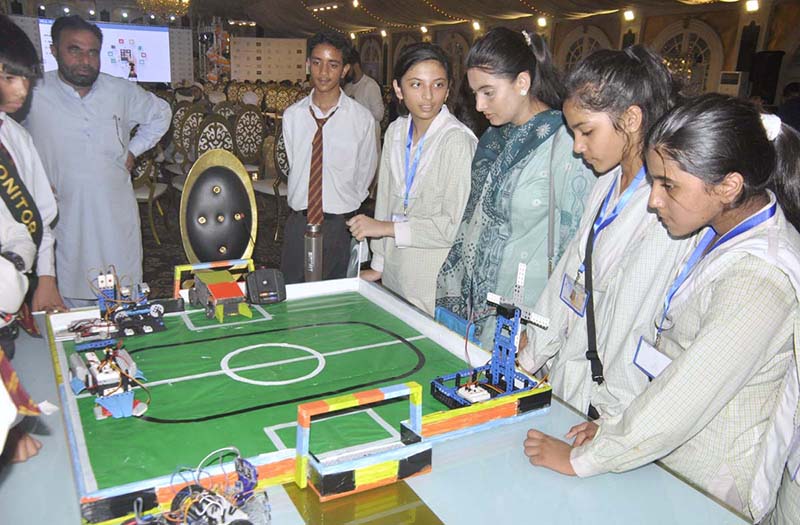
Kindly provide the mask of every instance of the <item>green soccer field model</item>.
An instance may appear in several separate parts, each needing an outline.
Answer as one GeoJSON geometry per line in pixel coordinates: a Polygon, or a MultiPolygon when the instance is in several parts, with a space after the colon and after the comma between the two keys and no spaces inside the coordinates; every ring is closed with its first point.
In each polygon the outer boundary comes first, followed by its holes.
{"type": "MultiPolygon", "coordinates": [[[[97,486],[87,483],[88,492],[172,474],[181,466],[195,467],[207,453],[224,446],[236,446],[245,458],[294,447],[298,403],[415,380],[424,387],[423,415],[446,409],[429,395],[428,384],[436,376],[464,368],[465,362],[358,293],[342,293],[254,308],[252,320],[239,316],[228,317],[223,324],[207,319],[202,309],[166,317],[167,331],[124,339],[124,345],[144,374],[151,399],[147,412],[140,418],[95,420],[94,396],[84,392],[75,397],[80,424],[77,434],[82,433],[89,464],[81,465],[85,477],[93,478],[97,486]]],[[[310,450],[318,455],[380,440],[398,438],[399,422],[408,418],[408,403],[397,401],[314,421],[310,450]]],[[[66,357],[74,351],[74,342],[62,343],[66,357]]],[[[149,394],[139,387],[135,398],[145,402],[149,394]]]]}

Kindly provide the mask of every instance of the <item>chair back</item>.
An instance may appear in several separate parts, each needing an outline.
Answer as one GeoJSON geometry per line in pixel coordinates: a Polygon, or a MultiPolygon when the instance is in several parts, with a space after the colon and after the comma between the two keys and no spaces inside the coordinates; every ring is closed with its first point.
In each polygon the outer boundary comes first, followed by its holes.
{"type": "Polygon", "coordinates": [[[187,110],[192,106],[192,103],[183,101],[185,102],[178,102],[174,105],[173,110],[171,124],[171,131],[172,141],[177,147],[181,141],[180,136],[180,127],[187,110]]]}
{"type": "Polygon", "coordinates": [[[276,127],[276,141],[274,151],[274,162],[278,178],[284,182],[288,182],[290,167],[284,139],[282,132],[282,123],[279,122],[276,127]]]}
{"type": "Polygon", "coordinates": [[[229,121],[220,115],[212,114],[205,117],[200,123],[197,130],[197,136],[195,150],[198,156],[203,154],[208,151],[216,149],[220,149],[232,152],[234,151],[234,146],[233,135],[230,126],[229,121]]]}
{"type": "Polygon", "coordinates": [[[236,115],[240,108],[239,105],[234,102],[229,101],[225,101],[217,104],[213,107],[213,113],[220,115],[227,119],[232,124],[235,120],[236,115]]]}
{"type": "Polygon", "coordinates": [[[264,95],[264,104],[266,113],[274,114],[277,112],[278,100],[278,93],[281,88],[275,83],[271,83],[265,86],[264,95]]]}
{"type": "Polygon", "coordinates": [[[260,154],[260,150],[265,134],[265,121],[258,107],[250,105],[244,105],[235,117],[234,125],[235,149],[238,157],[243,163],[256,164],[259,162],[260,154]]]}
{"type": "Polygon", "coordinates": [[[281,116],[285,110],[294,103],[296,96],[296,91],[294,87],[280,87],[277,94],[277,98],[276,113],[281,116]]]}
{"type": "Polygon", "coordinates": [[[180,132],[179,141],[176,145],[176,149],[181,153],[184,159],[192,161],[197,158],[196,145],[196,138],[199,125],[205,115],[201,106],[197,105],[192,105],[185,113],[180,124],[180,132]]]}

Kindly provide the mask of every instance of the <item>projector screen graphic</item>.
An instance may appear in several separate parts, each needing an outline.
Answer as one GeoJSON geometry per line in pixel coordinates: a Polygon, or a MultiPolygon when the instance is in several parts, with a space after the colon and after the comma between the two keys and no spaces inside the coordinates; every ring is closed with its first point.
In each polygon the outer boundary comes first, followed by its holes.
{"type": "MultiPolygon", "coordinates": [[[[106,23],[97,23],[103,34],[103,42],[101,52],[101,72],[138,82],[171,82],[169,31],[168,27],[141,26],[106,23]]],[[[49,49],[52,43],[51,32],[53,19],[40,19],[39,24],[44,70],[48,71],[57,69],[57,63],[49,49]]]]}

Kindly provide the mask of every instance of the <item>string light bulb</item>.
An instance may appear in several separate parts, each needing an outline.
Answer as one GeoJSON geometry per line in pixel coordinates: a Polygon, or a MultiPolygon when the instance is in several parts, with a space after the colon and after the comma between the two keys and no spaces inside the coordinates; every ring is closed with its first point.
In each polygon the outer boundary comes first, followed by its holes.
{"type": "Polygon", "coordinates": [[[380,31],[381,37],[385,38],[387,37],[387,33],[386,30],[381,29],[383,30],[380,31]]]}
{"type": "Polygon", "coordinates": [[[428,32],[428,28],[424,25],[420,27],[420,31],[423,33],[427,33],[428,32]]]}
{"type": "Polygon", "coordinates": [[[629,21],[629,22],[634,20],[635,19],[635,15],[633,11],[631,10],[625,10],[623,14],[624,20],[629,21]]]}
{"type": "Polygon", "coordinates": [[[547,19],[544,17],[539,17],[537,20],[537,25],[541,28],[543,28],[547,26],[547,19]]]}
{"type": "Polygon", "coordinates": [[[472,24],[474,30],[477,31],[481,29],[481,26],[479,22],[477,21],[473,21],[472,24]]]}

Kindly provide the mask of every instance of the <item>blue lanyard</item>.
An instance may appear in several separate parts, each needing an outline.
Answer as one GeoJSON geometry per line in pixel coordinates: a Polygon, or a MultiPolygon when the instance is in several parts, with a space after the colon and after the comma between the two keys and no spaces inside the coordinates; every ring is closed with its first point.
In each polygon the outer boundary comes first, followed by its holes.
{"type": "Polygon", "coordinates": [[[690,256],[684,267],[669,289],[664,302],[664,309],[662,317],[657,329],[657,342],[663,329],[663,324],[666,318],[672,300],[674,296],[689,276],[699,261],[705,256],[726,242],[748,231],[769,219],[775,215],[777,207],[777,203],[773,203],[770,207],[762,211],[736,226],[717,241],[707,252],[705,251],[717,233],[712,229],[706,232],[697,246],[690,256]]]}
{"type": "Polygon", "coordinates": [[[404,216],[407,212],[409,201],[409,194],[415,178],[425,138],[425,134],[420,138],[415,153],[413,163],[410,162],[413,134],[413,120],[409,117],[410,122],[406,146],[405,171],[405,182],[404,205],[403,210],[404,216]]]}
{"type": "MultiPolygon", "coordinates": [[[[623,210],[635,192],[645,179],[646,170],[642,166],[631,183],[622,195],[614,208],[608,216],[606,216],[607,210],[616,187],[617,179],[614,180],[602,204],[600,213],[597,217],[592,227],[594,231],[594,235],[592,245],[596,244],[600,232],[611,224],[623,210]]],[[[582,273],[585,271],[585,266],[582,262],[577,272],[582,273]]]]}

